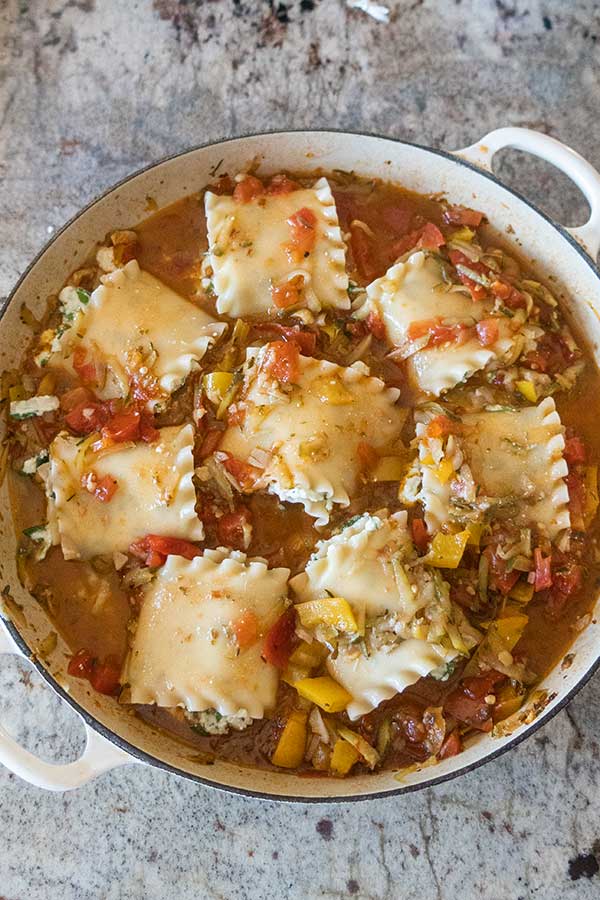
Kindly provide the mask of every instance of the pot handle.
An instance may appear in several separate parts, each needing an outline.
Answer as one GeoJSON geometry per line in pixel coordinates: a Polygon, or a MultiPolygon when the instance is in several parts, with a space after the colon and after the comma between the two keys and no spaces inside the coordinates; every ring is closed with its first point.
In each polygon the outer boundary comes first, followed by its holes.
{"type": "Polygon", "coordinates": [[[595,262],[600,250],[600,173],[578,153],[558,140],[545,134],[522,127],[505,127],[490,132],[474,144],[466,148],[454,152],[456,155],[492,173],[493,156],[501,149],[512,148],[528,152],[549,162],[566,174],[582,192],[590,206],[590,217],[583,226],[564,229],[576,239],[595,262]]]}
{"type": "MultiPolygon", "coordinates": [[[[93,730],[82,719],[86,732],[86,746],[80,758],[72,763],[64,764],[56,764],[45,762],[22,747],[0,725],[0,762],[14,774],[30,784],[43,789],[55,791],[67,791],[81,786],[101,774],[111,769],[138,761],[93,730]]],[[[27,657],[16,644],[10,634],[5,623],[0,616],[0,654],[13,654],[29,662],[27,657]]]]}

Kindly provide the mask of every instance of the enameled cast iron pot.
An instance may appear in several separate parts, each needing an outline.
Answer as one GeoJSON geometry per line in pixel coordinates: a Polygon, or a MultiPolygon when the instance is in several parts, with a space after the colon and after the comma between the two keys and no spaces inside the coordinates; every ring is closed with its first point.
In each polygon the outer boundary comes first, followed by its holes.
{"type": "MultiPolygon", "coordinates": [[[[482,209],[500,232],[510,231],[525,256],[567,289],[571,300],[567,312],[587,338],[590,351],[600,360],[600,276],[594,264],[600,247],[600,176],[581,156],[550,137],[520,128],[505,128],[493,132],[465,150],[449,153],[375,136],[324,131],[288,132],[248,136],[194,149],[150,167],[130,177],[91,204],[60,231],[25,272],[8,301],[0,321],[0,369],[17,367],[31,334],[18,317],[22,302],[41,314],[47,299],[86,258],[98,239],[113,229],[127,228],[147,216],[147,196],[153,196],[161,207],[211,181],[210,171],[221,160],[220,172],[236,172],[256,156],[266,174],[281,169],[304,171],[340,169],[392,181],[422,193],[444,192],[452,202],[482,209]],[[493,154],[507,146],[527,151],[556,165],[577,184],[589,202],[591,215],[585,226],[570,230],[555,224],[518,194],[501,185],[490,173],[493,154]]],[[[5,483],[0,494],[0,585],[9,585],[12,599],[5,602],[0,619],[0,653],[18,654],[29,660],[58,694],[82,717],[87,733],[87,745],[80,760],[63,766],[45,763],[22,748],[0,727],[0,762],[28,782],[47,789],[64,790],[75,788],[110,768],[134,763],[159,767],[193,781],[236,792],[276,799],[314,800],[357,799],[398,794],[443,781],[478,766],[516,745],[564,706],[600,665],[600,626],[594,619],[575,641],[571,666],[556,668],[542,683],[550,700],[537,717],[504,738],[478,735],[462,754],[396,781],[391,771],[344,780],[299,778],[293,774],[257,770],[219,761],[210,766],[194,760],[194,750],[161,733],[156,733],[115,701],[93,692],[86,682],[65,676],[68,649],[60,639],[49,660],[41,661],[36,650],[53,627],[43,610],[19,584],[15,563],[16,544],[5,483]]]]}

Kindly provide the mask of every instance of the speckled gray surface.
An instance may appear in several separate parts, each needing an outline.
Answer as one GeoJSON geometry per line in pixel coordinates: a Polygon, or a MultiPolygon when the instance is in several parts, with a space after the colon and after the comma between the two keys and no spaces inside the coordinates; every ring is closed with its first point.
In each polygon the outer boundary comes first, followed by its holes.
{"type": "MultiPolygon", "coordinates": [[[[465,146],[493,127],[510,123],[538,128],[567,141],[600,167],[600,19],[595,2],[391,1],[391,25],[384,27],[336,0],[280,2],[219,0],[0,0],[0,295],[6,294],[24,267],[55,229],[93,196],[133,169],[190,145],[228,135],[269,128],[325,126],[371,130],[447,148],[465,146]]],[[[600,813],[597,802],[600,777],[600,682],[597,677],[552,723],[511,754],[455,782],[397,800],[328,806],[279,805],[223,795],[148,769],[133,767],[117,771],[70,795],[51,795],[32,789],[0,769],[0,895],[7,900],[74,900],[95,898],[336,898],[503,899],[586,900],[600,896],[600,813]]],[[[73,759],[83,738],[75,721],[34,678],[11,660],[0,660],[0,720],[29,746],[50,758],[73,759]]],[[[585,219],[585,203],[551,168],[509,154],[501,161],[501,173],[569,225],[585,219]]]]}

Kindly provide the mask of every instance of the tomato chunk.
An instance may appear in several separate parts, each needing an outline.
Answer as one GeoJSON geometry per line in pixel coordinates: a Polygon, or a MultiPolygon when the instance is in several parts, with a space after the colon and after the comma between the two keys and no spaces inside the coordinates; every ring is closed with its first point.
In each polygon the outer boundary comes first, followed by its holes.
{"type": "Polygon", "coordinates": [[[583,570],[580,564],[570,560],[565,565],[553,570],[552,576],[553,582],[548,594],[546,602],[546,609],[551,618],[557,618],[574,594],[579,591],[583,583],[583,570]]]}
{"type": "Polygon", "coordinates": [[[300,189],[300,185],[285,174],[277,174],[272,177],[266,189],[266,193],[273,195],[284,195],[300,189]]]}
{"type": "Polygon", "coordinates": [[[264,187],[261,181],[257,178],[251,175],[247,175],[243,180],[237,183],[233,193],[233,197],[236,202],[243,203],[248,203],[260,196],[264,193],[264,187]]]}
{"type": "Polygon", "coordinates": [[[489,732],[492,728],[492,714],[493,706],[487,704],[485,698],[492,693],[495,685],[506,678],[502,673],[492,670],[484,675],[466,678],[449,694],[444,703],[444,711],[458,721],[480,731],[489,732]]]}
{"type": "Polygon", "coordinates": [[[102,430],[102,439],[111,443],[118,443],[136,440],[139,436],[141,413],[135,409],[131,409],[120,413],[113,417],[102,430]]]}
{"type": "Polygon", "coordinates": [[[257,324],[253,326],[253,333],[259,336],[268,335],[279,335],[282,340],[296,344],[303,355],[309,356],[313,355],[316,349],[317,340],[317,336],[315,332],[300,329],[300,326],[287,326],[273,322],[266,322],[257,324]]]}
{"type": "Polygon", "coordinates": [[[485,347],[493,345],[498,340],[499,334],[499,326],[497,318],[489,318],[479,321],[475,326],[478,339],[481,345],[485,347]]]}
{"type": "Polygon", "coordinates": [[[420,518],[414,518],[411,522],[411,532],[413,541],[418,550],[425,552],[427,551],[429,543],[429,535],[425,521],[420,518]]]}
{"type": "Polygon", "coordinates": [[[87,356],[87,351],[81,346],[77,346],[73,352],[72,361],[73,368],[82,381],[87,384],[92,384],[96,383],[96,367],[93,361],[90,361],[87,356]]]}
{"type": "Polygon", "coordinates": [[[279,618],[269,630],[265,638],[262,655],[264,660],[280,669],[285,669],[291,654],[298,641],[295,633],[296,615],[294,608],[290,607],[279,618]]]}
{"type": "Polygon", "coordinates": [[[386,339],[386,327],[382,318],[374,312],[368,314],[366,321],[367,330],[372,333],[375,338],[382,341],[386,339]]]}
{"type": "Polygon", "coordinates": [[[118,481],[109,475],[106,475],[98,481],[97,481],[93,491],[94,497],[100,501],[105,503],[111,500],[118,488],[118,481]]]}
{"type": "Polygon", "coordinates": [[[145,561],[146,566],[155,567],[163,565],[168,555],[180,556],[190,560],[202,554],[201,549],[191,542],[183,539],[152,534],[148,534],[132,543],[129,548],[130,553],[145,561]]]}
{"type": "Polygon", "coordinates": [[[445,224],[454,225],[467,226],[477,228],[481,223],[485,214],[472,209],[458,205],[454,205],[445,210],[442,217],[445,224]]]}
{"type": "Polygon", "coordinates": [[[88,679],[94,667],[94,656],[85,649],[80,649],[72,656],[67,667],[68,674],[74,677],[88,679]]]}
{"type": "Polygon", "coordinates": [[[448,417],[444,415],[437,415],[429,423],[427,427],[427,436],[434,438],[445,437],[458,431],[459,424],[448,417]]]}
{"type": "Polygon", "coordinates": [[[256,614],[251,610],[245,610],[240,617],[232,622],[233,629],[239,649],[243,650],[255,643],[259,635],[259,623],[256,614]]]}
{"type": "Polygon", "coordinates": [[[101,662],[85,649],[81,649],[70,659],[67,669],[68,674],[74,677],[85,679],[89,681],[94,690],[102,694],[114,696],[120,691],[120,667],[112,657],[108,657],[105,661],[101,662]]]}
{"type": "Polygon", "coordinates": [[[569,466],[586,463],[587,454],[585,445],[581,438],[575,434],[566,439],[565,444],[565,448],[563,452],[564,457],[569,466]]]}
{"type": "Polygon", "coordinates": [[[541,548],[538,547],[534,549],[534,562],[535,568],[534,573],[535,577],[534,584],[535,593],[551,587],[553,582],[551,569],[552,563],[552,555],[544,557],[541,548]]]}
{"type": "Polygon", "coordinates": [[[300,375],[300,355],[298,347],[295,343],[280,341],[277,341],[267,344],[263,364],[266,371],[273,377],[281,383],[285,384],[298,382],[300,375]]]}
{"type": "Polygon", "coordinates": [[[280,309],[285,309],[293,307],[300,303],[302,295],[303,283],[303,279],[300,278],[287,281],[280,285],[271,285],[271,295],[274,306],[280,309]]]}
{"type": "Polygon", "coordinates": [[[247,507],[241,506],[235,510],[227,513],[218,519],[217,526],[218,540],[228,547],[239,550],[246,550],[245,532],[252,519],[250,511],[247,507]]]}
{"type": "Polygon", "coordinates": [[[576,471],[570,471],[565,480],[567,485],[569,496],[569,509],[572,522],[572,527],[577,530],[583,529],[583,522],[586,503],[586,487],[576,471]]]}
{"type": "Polygon", "coordinates": [[[508,571],[508,563],[496,551],[492,546],[488,546],[483,552],[489,562],[490,587],[505,595],[510,592],[516,583],[519,577],[519,572],[516,570],[508,571]]]}
{"type": "Polygon", "coordinates": [[[429,339],[426,347],[434,347],[449,343],[454,343],[460,346],[468,338],[469,330],[464,324],[446,325],[441,324],[441,320],[439,319],[419,320],[411,323],[407,331],[407,336],[410,341],[416,341],[428,335],[429,339]]]}
{"type": "Polygon", "coordinates": [[[216,451],[224,435],[224,430],[213,428],[208,430],[201,444],[199,453],[201,460],[209,456],[216,451]]]}
{"type": "Polygon", "coordinates": [[[234,478],[242,491],[251,491],[262,474],[262,470],[232,456],[228,455],[223,461],[223,466],[234,478]]]}
{"type": "Polygon", "coordinates": [[[79,435],[87,435],[102,429],[109,419],[111,414],[107,404],[96,401],[83,401],[71,408],[65,417],[65,422],[71,431],[79,435]]]}
{"type": "Polygon", "coordinates": [[[304,207],[299,210],[287,219],[287,224],[290,228],[291,238],[289,243],[285,245],[286,253],[290,261],[298,263],[310,254],[314,248],[316,242],[317,232],[317,219],[315,214],[311,209],[304,207]]]}
{"type": "Polygon", "coordinates": [[[450,758],[456,755],[462,751],[462,741],[459,733],[457,729],[454,729],[445,739],[437,755],[438,760],[450,758]]]}

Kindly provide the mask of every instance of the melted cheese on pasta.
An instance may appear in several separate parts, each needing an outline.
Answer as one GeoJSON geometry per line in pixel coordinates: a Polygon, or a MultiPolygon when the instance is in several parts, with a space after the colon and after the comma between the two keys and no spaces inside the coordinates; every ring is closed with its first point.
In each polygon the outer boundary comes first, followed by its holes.
{"type": "Polygon", "coordinates": [[[536,527],[553,540],[570,525],[568,489],[564,480],[569,470],[563,457],[564,445],[563,429],[553,399],[548,397],[538,405],[511,410],[485,411],[463,415],[460,437],[450,436],[442,457],[451,463],[452,477],[441,477],[439,452],[432,455],[432,441],[427,439],[425,425],[417,424],[416,430],[419,441],[419,470],[421,485],[416,498],[422,502],[429,531],[433,533],[451,519],[451,501],[456,489],[459,470],[463,462],[467,464],[481,497],[515,502],[498,510],[498,515],[507,515],[517,524],[536,527]]]}
{"type": "Polygon", "coordinates": [[[284,501],[302,503],[307,512],[321,524],[325,524],[335,503],[347,507],[362,469],[357,447],[363,441],[377,450],[390,446],[398,436],[403,422],[403,413],[395,404],[399,394],[398,389],[386,388],[381,380],[370,376],[368,368],[360,362],[345,368],[324,360],[300,357],[300,377],[297,385],[282,386],[270,376],[263,365],[266,349],[248,351],[241,405],[246,409],[242,425],[228,428],[219,448],[238,458],[256,464],[255,450],[269,454],[256,487],[265,487],[284,501]]]}
{"type": "MultiPolygon", "coordinates": [[[[92,294],[87,305],[80,304],[77,312],[72,308],[73,324],[60,338],[61,352],[50,359],[52,364],[69,363],[71,355],[77,346],[84,348],[92,359],[97,357],[107,365],[107,377],[104,386],[97,388],[96,393],[103,398],[126,396],[129,390],[128,369],[144,366],[149,375],[157,379],[160,390],[165,397],[179,388],[210,347],[225,331],[226,325],[213,319],[205,312],[180,296],[152,275],[139,267],[134,259],[121,268],[103,277],[102,283],[92,294]]],[[[154,406],[157,401],[151,401],[148,406],[154,406]]]]}
{"type": "Polygon", "coordinates": [[[249,715],[257,720],[275,705],[278,683],[278,671],[261,658],[264,635],[282,612],[289,570],[284,568],[269,569],[263,559],[246,559],[244,554],[223,550],[206,550],[203,556],[190,561],[170,556],[144,592],[143,602],[131,651],[123,672],[122,681],[131,685],[131,702],[170,707],[182,706],[190,711],[214,709],[223,716],[249,715]],[[248,622],[254,623],[249,640],[240,645],[237,636],[239,623],[244,623],[244,633],[248,632],[248,622]]]}
{"type": "Polygon", "coordinates": [[[61,543],[65,559],[85,559],[98,555],[127,550],[134,540],[150,533],[195,541],[204,538],[203,526],[195,511],[196,495],[192,479],[194,469],[193,450],[194,433],[191,425],[161,428],[159,439],[153,443],[141,443],[101,454],[86,452],[81,440],[61,432],[50,445],[50,458],[45,480],[48,503],[48,515],[54,543],[61,543]],[[108,475],[117,481],[117,489],[109,503],[100,501],[82,483],[82,478],[93,487],[90,474],[99,480],[108,475]]]}
{"type": "Polygon", "coordinates": [[[265,195],[246,203],[238,203],[230,196],[219,196],[209,191],[205,195],[210,257],[218,311],[234,317],[263,314],[273,310],[271,287],[277,287],[296,277],[302,281],[302,305],[317,312],[323,308],[348,309],[350,304],[347,292],[348,278],[345,269],[345,246],[342,240],[335,203],[327,179],[321,178],[312,189],[300,189],[287,194],[265,195]],[[285,249],[292,235],[286,219],[303,208],[309,209],[316,217],[316,243],[309,255],[297,262],[289,259],[285,249]]]}
{"type": "Polygon", "coordinates": [[[460,344],[451,344],[411,351],[409,336],[409,329],[412,323],[440,318],[444,324],[463,324],[469,326],[490,315],[493,305],[486,301],[475,302],[463,291],[446,291],[440,265],[434,257],[419,251],[414,253],[404,262],[396,263],[385,274],[367,287],[367,300],[357,314],[361,318],[373,312],[384,321],[389,342],[397,347],[406,348],[409,374],[419,390],[438,396],[483,368],[499,364],[511,350],[514,340],[509,324],[502,316],[497,319],[499,330],[498,340],[491,347],[483,347],[475,337],[460,344]]]}

